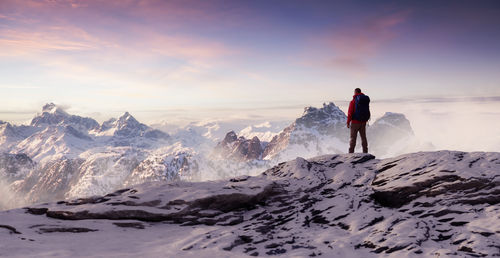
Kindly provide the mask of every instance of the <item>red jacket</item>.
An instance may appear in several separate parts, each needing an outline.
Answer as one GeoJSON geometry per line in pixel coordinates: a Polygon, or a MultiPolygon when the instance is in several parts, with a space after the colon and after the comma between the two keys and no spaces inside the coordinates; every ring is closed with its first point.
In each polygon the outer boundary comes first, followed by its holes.
{"type": "Polygon", "coordinates": [[[353,96],[353,100],[351,100],[348,111],[347,122],[347,124],[350,124],[351,122],[356,124],[361,123],[367,123],[365,122],[356,120],[352,120],[352,115],[354,114],[355,110],[355,97],[359,95],[365,95],[362,93],[358,93],[353,96]]]}

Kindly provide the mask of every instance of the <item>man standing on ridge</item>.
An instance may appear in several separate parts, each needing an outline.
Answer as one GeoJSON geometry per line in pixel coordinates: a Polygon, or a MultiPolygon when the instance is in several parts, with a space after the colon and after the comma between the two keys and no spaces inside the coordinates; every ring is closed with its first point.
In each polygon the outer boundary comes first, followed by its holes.
{"type": "Polygon", "coordinates": [[[361,138],[362,143],[363,153],[368,153],[368,144],[366,136],[366,124],[370,117],[370,113],[369,106],[370,98],[362,93],[360,88],[356,88],[354,91],[354,95],[349,107],[347,121],[347,128],[350,128],[350,142],[349,153],[354,153],[356,142],[358,131],[361,138]]]}

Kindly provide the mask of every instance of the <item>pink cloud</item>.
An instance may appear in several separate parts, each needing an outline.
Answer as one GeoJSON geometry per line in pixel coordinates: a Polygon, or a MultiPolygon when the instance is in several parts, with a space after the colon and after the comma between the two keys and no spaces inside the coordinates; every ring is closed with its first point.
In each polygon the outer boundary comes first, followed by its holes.
{"type": "Polygon", "coordinates": [[[397,34],[394,30],[396,26],[405,22],[409,16],[410,12],[406,11],[402,11],[387,15],[369,18],[359,23],[342,29],[320,39],[323,46],[320,59],[320,63],[324,66],[350,71],[363,72],[367,67],[366,61],[377,55],[384,46],[394,38],[397,34]],[[327,53],[324,52],[326,48],[327,53]]]}
{"type": "Polygon", "coordinates": [[[190,1],[131,0],[62,1],[58,0],[29,0],[20,2],[7,0],[4,3],[6,8],[0,12],[0,19],[15,17],[15,23],[0,28],[0,47],[10,50],[4,51],[3,55],[10,55],[34,53],[41,53],[54,50],[75,51],[89,50],[97,53],[105,51],[108,56],[110,52],[131,55],[138,57],[159,56],[183,59],[189,62],[199,63],[203,61],[219,59],[237,51],[217,40],[183,34],[175,30],[169,32],[169,28],[183,26],[174,19],[189,17],[193,19],[212,19],[211,13],[203,8],[209,6],[203,2],[190,6],[190,1]],[[35,22],[26,24],[22,21],[35,18],[35,22]],[[173,22],[157,22],[163,19],[169,19],[173,22]]]}
{"type": "Polygon", "coordinates": [[[68,51],[72,51],[93,50],[109,44],[91,35],[81,28],[70,26],[37,26],[30,29],[26,28],[20,29],[0,29],[0,48],[4,49],[1,55],[8,55],[13,56],[17,55],[36,54],[57,50],[68,51]]]}

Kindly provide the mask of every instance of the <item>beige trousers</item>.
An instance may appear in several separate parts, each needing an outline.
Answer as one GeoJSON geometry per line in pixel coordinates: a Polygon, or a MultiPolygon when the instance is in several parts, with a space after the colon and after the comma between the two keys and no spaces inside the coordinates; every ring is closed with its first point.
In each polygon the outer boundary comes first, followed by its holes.
{"type": "Polygon", "coordinates": [[[362,143],[363,153],[368,153],[368,144],[366,136],[366,123],[351,123],[350,130],[350,142],[349,153],[354,153],[357,137],[358,132],[359,132],[361,139],[362,143]]]}

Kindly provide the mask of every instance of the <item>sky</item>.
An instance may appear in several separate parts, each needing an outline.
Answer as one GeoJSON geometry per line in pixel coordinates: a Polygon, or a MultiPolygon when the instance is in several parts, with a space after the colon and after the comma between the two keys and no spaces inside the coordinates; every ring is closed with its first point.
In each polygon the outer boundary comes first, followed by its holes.
{"type": "Polygon", "coordinates": [[[278,1],[247,1],[79,0],[0,0],[0,120],[26,122],[46,103],[53,102],[67,108],[71,113],[94,117],[101,121],[128,111],[144,122],[164,121],[183,122],[211,118],[291,119],[300,115],[304,106],[320,106],[322,102],[333,101],[343,107],[352,97],[353,89],[359,87],[371,97],[375,113],[406,111],[431,121],[437,118],[425,114],[425,110],[434,114],[444,107],[450,112],[467,111],[473,119],[484,115],[498,121],[500,106],[500,1],[278,1]]]}

